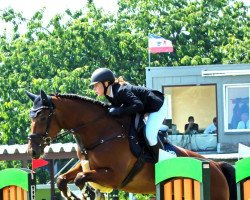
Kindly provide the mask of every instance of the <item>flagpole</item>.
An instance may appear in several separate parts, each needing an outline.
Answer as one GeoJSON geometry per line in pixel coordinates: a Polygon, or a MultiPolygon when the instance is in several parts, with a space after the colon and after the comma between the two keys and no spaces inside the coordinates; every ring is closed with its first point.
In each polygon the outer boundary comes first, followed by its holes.
{"type": "Polygon", "coordinates": [[[150,40],[151,34],[149,34],[148,37],[148,66],[149,68],[151,63],[150,52],[150,40]]]}
{"type": "Polygon", "coordinates": [[[150,51],[148,49],[148,58],[149,66],[150,68],[150,64],[151,60],[149,59],[151,59],[150,55],[150,51]]]}

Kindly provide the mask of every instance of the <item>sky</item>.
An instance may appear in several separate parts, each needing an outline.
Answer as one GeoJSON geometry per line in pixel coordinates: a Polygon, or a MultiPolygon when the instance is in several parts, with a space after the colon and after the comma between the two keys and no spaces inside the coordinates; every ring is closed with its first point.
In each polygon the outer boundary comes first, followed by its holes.
{"type": "MultiPolygon", "coordinates": [[[[87,0],[34,0],[0,0],[0,11],[11,6],[15,11],[22,12],[24,17],[28,19],[32,17],[35,12],[43,8],[43,7],[47,7],[46,8],[44,15],[44,23],[46,24],[55,14],[62,13],[67,9],[74,11],[78,10],[82,8],[86,5],[87,0]]],[[[102,8],[107,12],[116,12],[118,8],[117,4],[117,0],[94,0],[94,2],[98,8],[102,8]]],[[[7,26],[2,22],[0,21],[0,33],[7,26]]],[[[241,0],[247,4],[248,5],[250,6],[250,0],[241,0]]]]}
{"type": "MultiPolygon", "coordinates": [[[[15,10],[23,13],[26,18],[31,17],[36,11],[42,9],[40,8],[46,7],[46,16],[52,18],[55,14],[59,13],[63,13],[66,9],[69,9],[73,11],[75,10],[79,10],[81,8],[85,5],[87,0],[35,0],[0,0],[0,10],[3,10],[4,8],[11,7],[15,10]]],[[[101,7],[106,11],[115,11],[116,8],[117,10],[117,0],[94,0],[94,4],[95,3],[97,7],[101,7]]]]}
{"type": "MultiPolygon", "coordinates": [[[[81,8],[85,7],[87,0],[34,0],[0,0],[0,12],[5,9],[9,7],[13,8],[16,12],[21,12],[25,18],[30,19],[36,11],[40,10],[44,7],[46,8],[44,14],[44,23],[47,24],[51,18],[53,18],[56,14],[60,13],[64,13],[65,10],[69,9],[72,11],[80,10],[81,8]]],[[[98,8],[102,8],[107,12],[116,12],[118,8],[117,4],[117,0],[94,0],[94,2],[98,8]]],[[[4,28],[11,29],[11,27],[7,25],[0,20],[0,32],[1,34],[4,28]]]]}
{"type": "MultiPolygon", "coordinates": [[[[58,12],[63,12],[68,8],[71,10],[76,10],[80,8],[84,5],[85,5],[87,0],[35,0],[0,0],[0,10],[1,10],[9,6],[13,7],[16,10],[24,13],[25,16],[30,17],[36,11],[42,8],[42,7],[46,7],[47,12],[46,14],[51,17],[58,12]]],[[[117,10],[117,0],[94,0],[94,4],[95,3],[97,7],[102,7],[104,10],[113,12],[117,10]]],[[[248,5],[250,6],[250,0],[241,0],[247,4],[248,5]]]]}
{"type": "MultiPolygon", "coordinates": [[[[68,8],[73,11],[83,7],[83,5],[85,5],[87,0],[35,0],[0,0],[0,10],[2,10],[7,7],[13,7],[15,11],[23,12],[24,16],[28,18],[32,16],[36,11],[44,7],[46,7],[46,15],[48,18],[52,18],[55,14],[64,12],[68,8]]],[[[102,7],[105,11],[114,12],[117,10],[117,0],[94,0],[94,4],[95,3],[97,7],[102,7]]],[[[241,0],[247,4],[248,5],[250,6],[250,0],[241,0]]]]}

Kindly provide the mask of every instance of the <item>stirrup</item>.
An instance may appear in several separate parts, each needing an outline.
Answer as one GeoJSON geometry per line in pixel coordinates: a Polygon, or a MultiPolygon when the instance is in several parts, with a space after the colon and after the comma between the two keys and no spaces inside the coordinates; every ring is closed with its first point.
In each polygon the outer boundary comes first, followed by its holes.
{"type": "Polygon", "coordinates": [[[160,142],[162,141],[158,141],[156,145],[150,146],[150,148],[152,151],[153,157],[156,162],[158,162],[159,156],[159,151],[160,149],[164,150],[164,147],[162,143],[160,142]]]}

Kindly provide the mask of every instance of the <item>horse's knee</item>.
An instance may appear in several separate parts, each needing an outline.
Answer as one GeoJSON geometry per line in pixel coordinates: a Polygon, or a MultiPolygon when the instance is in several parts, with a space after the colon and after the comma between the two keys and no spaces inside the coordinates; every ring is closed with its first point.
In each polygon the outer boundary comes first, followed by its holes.
{"type": "Polygon", "coordinates": [[[74,180],[75,185],[81,189],[83,189],[84,186],[86,181],[85,180],[85,175],[81,174],[83,173],[78,173],[75,179],[74,180]]]}
{"type": "Polygon", "coordinates": [[[61,176],[60,175],[57,179],[57,186],[60,191],[67,191],[67,185],[68,181],[64,178],[61,176]]]}

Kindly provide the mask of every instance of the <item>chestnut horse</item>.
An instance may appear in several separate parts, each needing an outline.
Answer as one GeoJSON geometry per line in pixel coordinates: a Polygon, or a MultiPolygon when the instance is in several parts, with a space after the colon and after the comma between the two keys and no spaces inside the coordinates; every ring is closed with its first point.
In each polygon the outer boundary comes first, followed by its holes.
{"type": "MultiPolygon", "coordinates": [[[[30,111],[30,115],[32,119],[31,126],[31,133],[29,136],[28,151],[32,158],[38,158],[43,154],[45,146],[50,144],[51,140],[56,137],[62,129],[67,130],[80,138],[78,141],[84,148],[89,162],[90,170],[83,173],[79,164],[76,168],[71,170],[70,176],[62,177],[68,181],[74,180],[77,186],[81,187],[87,182],[92,182],[97,183],[103,186],[133,193],[140,193],[149,194],[155,193],[154,170],[154,164],[146,162],[141,170],[128,182],[124,185],[124,181],[138,159],[131,152],[128,139],[128,133],[130,128],[131,116],[126,116],[119,118],[115,118],[107,114],[108,109],[108,105],[98,101],[72,94],[62,95],[63,94],[47,95],[42,89],[39,95],[37,95],[27,92],[28,95],[33,102],[33,106],[30,111]]],[[[215,162],[210,160],[211,175],[211,200],[236,200],[236,186],[234,183],[234,169],[231,165],[221,162],[215,162]]],[[[175,146],[177,156],[184,157],[190,157],[205,158],[194,152],[175,146]]],[[[61,189],[65,188],[61,185],[61,189]]]]}

